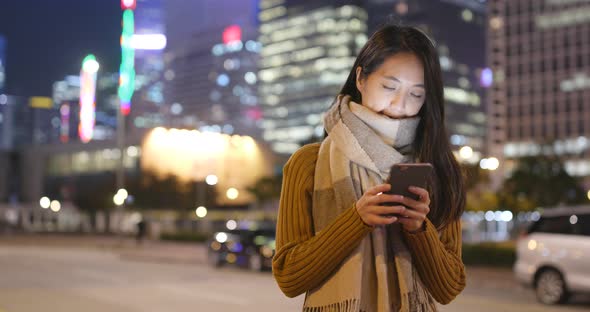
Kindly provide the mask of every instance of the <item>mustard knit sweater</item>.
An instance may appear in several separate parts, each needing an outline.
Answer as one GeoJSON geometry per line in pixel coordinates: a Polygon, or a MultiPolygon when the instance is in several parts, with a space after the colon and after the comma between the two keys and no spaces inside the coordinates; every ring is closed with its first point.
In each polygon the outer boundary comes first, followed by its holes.
{"type": "MultiPolygon", "coordinates": [[[[320,143],[314,143],[303,147],[293,154],[283,169],[283,182],[277,223],[276,244],[276,253],[273,259],[273,274],[281,290],[289,297],[294,297],[317,287],[338,268],[341,263],[358,245],[365,236],[371,232],[372,228],[364,223],[358,214],[354,205],[336,218],[333,222],[317,235],[314,234],[311,208],[315,168],[320,143]]],[[[465,287],[465,270],[461,258],[461,228],[460,221],[453,222],[444,229],[440,236],[431,222],[426,219],[425,230],[414,234],[403,231],[404,238],[413,256],[414,263],[426,288],[436,301],[443,304],[451,302],[465,287]]]]}

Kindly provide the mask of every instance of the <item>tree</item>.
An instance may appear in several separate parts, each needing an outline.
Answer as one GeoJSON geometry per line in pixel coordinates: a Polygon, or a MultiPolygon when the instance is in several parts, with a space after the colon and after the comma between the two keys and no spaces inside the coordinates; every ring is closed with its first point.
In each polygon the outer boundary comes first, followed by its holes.
{"type": "Polygon", "coordinates": [[[483,169],[477,164],[462,164],[462,169],[466,192],[466,211],[481,211],[496,210],[498,207],[498,198],[496,194],[489,190],[489,171],[483,169]]]}
{"type": "Polygon", "coordinates": [[[504,181],[499,193],[500,201],[500,205],[510,208],[516,211],[522,211],[531,210],[537,207],[549,207],[561,204],[576,204],[585,202],[585,194],[577,180],[569,175],[558,157],[552,156],[541,155],[539,156],[528,156],[519,159],[514,171],[510,177],[504,181]]]}
{"type": "Polygon", "coordinates": [[[260,178],[253,186],[247,188],[247,191],[254,195],[256,199],[255,208],[268,212],[276,212],[277,207],[276,203],[279,201],[282,185],[282,174],[278,175],[260,178]]]}
{"type": "MultiPolygon", "coordinates": [[[[109,217],[110,212],[114,207],[113,196],[116,192],[115,187],[115,178],[113,174],[107,173],[108,174],[98,175],[80,176],[76,177],[72,184],[73,186],[73,202],[80,210],[87,212],[90,218],[92,227],[96,226],[96,214],[98,211],[102,211],[109,217]]],[[[108,217],[106,219],[106,231],[111,232],[111,225],[108,217]]]]}
{"type": "Polygon", "coordinates": [[[255,196],[258,202],[264,202],[269,200],[278,199],[280,195],[282,184],[282,175],[277,175],[275,176],[263,177],[258,180],[253,186],[247,188],[247,192],[248,191],[255,196]]]}
{"type": "Polygon", "coordinates": [[[465,188],[468,191],[472,190],[482,185],[489,183],[489,171],[483,169],[477,164],[461,164],[462,169],[464,178],[465,188]]]}

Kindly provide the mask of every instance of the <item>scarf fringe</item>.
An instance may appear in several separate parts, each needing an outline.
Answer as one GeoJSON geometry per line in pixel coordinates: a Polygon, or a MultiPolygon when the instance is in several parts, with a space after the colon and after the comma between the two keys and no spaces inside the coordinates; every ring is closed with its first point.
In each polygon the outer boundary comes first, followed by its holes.
{"type": "MultiPolygon", "coordinates": [[[[417,292],[413,291],[404,295],[403,301],[404,300],[409,303],[408,306],[409,312],[435,312],[439,310],[436,305],[430,298],[426,298],[427,300],[417,292]]],[[[400,307],[395,307],[398,308],[400,307]]]]}
{"type": "MultiPolygon", "coordinates": [[[[360,299],[350,299],[343,301],[323,306],[307,307],[303,307],[303,312],[369,312],[360,308],[360,299]]],[[[403,295],[402,302],[408,302],[407,308],[409,308],[409,312],[432,312],[438,310],[435,303],[431,300],[423,301],[423,298],[418,292],[414,291],[403,295]]],[[[400,308],[399,303],[392,303],[391,308],[392,311],[396,311],[400,308]]]]}
{"type": "Polygon", "coordinates": [[[305,312],[368,312],[365,310],[361,310],[360,305],[360,299],[351,299],[340,302],[322,306],[310,307],[304,307],[303,310],[305,312]]]}

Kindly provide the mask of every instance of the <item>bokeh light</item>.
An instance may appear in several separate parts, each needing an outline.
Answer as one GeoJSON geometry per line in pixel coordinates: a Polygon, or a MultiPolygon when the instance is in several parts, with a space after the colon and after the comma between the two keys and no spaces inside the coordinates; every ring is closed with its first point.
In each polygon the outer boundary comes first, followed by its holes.
{"type": "Polygon", "coordinates": [[[463,146],[460,150],[459,152],[462,159],[468,159],[472,157],[473,155],[473,149],[469,146],[463,146]]]}
{"type": "Polygon", "coordinates": [[[203,218],[207,215],[207,211],[206,207],[202,206],[198,206],[200,207],[196,208],[195,212],[198,218],[203,218]]]}
{"type": "Polygon", "coordinates": [[[222,232],[221,232],[217,234],[216,233],[215,239],[220,243],[225,243],[227,241],[228,237],[226,233],[222,232]]]}
{"type": "Polygon", "coordinates": [[[47,197],[42,197],[40,200],[40,206],[45,209],[48,209],[50,206],[51,202],[49,198],[47,197]]]}
{"type": "Polygon", "coordinates": [[[227,190],[226,195],[228,199],[233,200],[237,199],[239,195],[239,191],[235,188],[232,187],[227,190]]]}
{"type": "Polygon", "coordinates": [[[226,224],[227,229],[231,230],[235,230],[237,227],[237,222],[234,220],[228,220],[226,224]]]}
{"type": "Polygon", "coordinates": [[[218,177],[215,175],[208,175],[205,180],[207,184],[212,186],[217,184],[218,182],[218,177]]]}
{"type": "Polygon", "coordinates": [[[61,205],[59,201],[55,200],[53,200],[52,202],[51,200],[50,206],[51,210],[55,212],[57,212],[61,210],[61,205]]]}

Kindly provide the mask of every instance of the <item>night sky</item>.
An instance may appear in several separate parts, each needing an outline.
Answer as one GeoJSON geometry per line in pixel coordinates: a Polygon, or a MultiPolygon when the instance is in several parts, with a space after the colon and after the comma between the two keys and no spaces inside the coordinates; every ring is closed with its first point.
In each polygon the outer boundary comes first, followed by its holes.
{"type": "Polygon", "coordinates": [[[0,0],[0,34],[5,37],[7,46],[6,57],[6,76],[5,93],[12,95],[34,96],[51,96],[53,82],[59,80],[70,74],[79,74],[81,63],[85,55],[91,53],[95,55],[101,66],[101,71],[113,72],[118,71],[120,56],[121,9],[119,0],[0,0]]]}

